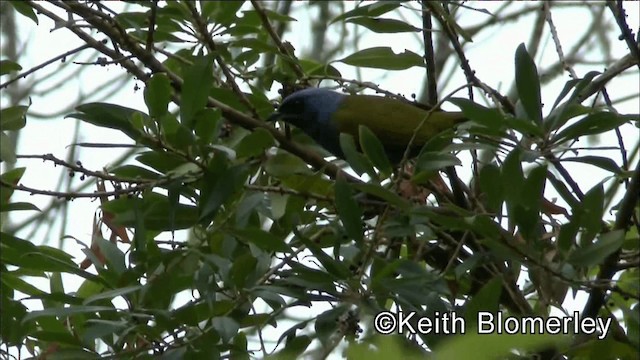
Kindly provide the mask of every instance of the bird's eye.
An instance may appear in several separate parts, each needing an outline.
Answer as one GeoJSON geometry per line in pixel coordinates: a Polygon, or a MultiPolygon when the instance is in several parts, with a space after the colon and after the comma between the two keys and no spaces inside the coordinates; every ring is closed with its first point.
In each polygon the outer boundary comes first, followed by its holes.
{"type": "Polygon", "coordinates": [[[291,103],[291,108],[298,112],[303,110],[304,108],[304,104],[302,100],[298,99],[297,99],[291,103]]]}

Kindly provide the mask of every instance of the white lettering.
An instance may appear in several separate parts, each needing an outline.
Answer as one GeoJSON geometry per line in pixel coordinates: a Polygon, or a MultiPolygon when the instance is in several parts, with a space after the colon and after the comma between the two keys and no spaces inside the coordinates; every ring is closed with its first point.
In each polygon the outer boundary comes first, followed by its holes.
{"type": "Polygon", "coordinates": [[[601,340],[604,339],[608,334],[612,319],[609,317],[605,320],[601,318],[597,318],[597,322],[600,329],[602,333],[597,337],[601,340]]]}
{"type": "Polygon", "coordinates": [[[493,313],[487,312],[478,312],[478,317],[477,321],[478,327],[478,334],[487,334],[494,333],[495,329],[495,324],[493,323],[494,317],[493,313]],[[490,328],[486,329],[484,328],[486,324],[490,328]]]}
{"type": "Polygon", "coordinates": [[[514,334],[520,331],[519,320],[518,318],[514,317],[507,317],[505,321],[504,322],[504,329],[507,334],[514,334]]]}
{"type": "Polygon", "coordinates": [[[406,330],[410,333],[415,335],[416,331],[413,327],[409,322],[413,317],[415,314],[415,312],[409,312],[407,316],[402,312],[400,312],[399,315],[398,331],[401,335],[404,331],[406,326],[406,330]]]}
{"type": "MultiPolygon", "coordinates": [[[[561,322],[559,318],[554,317],[546,318],[546,322],[545,331],[549,333],[550,334],[558,334],[562,332],[566,332],[567,327],[566,326],[566,322],[561,322]]],[[[542,333],[544,332],[539,332],[542,333]]]]}
{"type": "MultiPolygon", "coordinates": [[[[417,324],[418,330],[421,334],[430,334],[432,331],[433,324],[431,319],[427,317],[422,317],[418,320],[417,324]]],[[[437,331],[436,329],[436,333],[438,333],[437,331]]],[[[437,325],[437,320],[436,323],[437,325]]]]}

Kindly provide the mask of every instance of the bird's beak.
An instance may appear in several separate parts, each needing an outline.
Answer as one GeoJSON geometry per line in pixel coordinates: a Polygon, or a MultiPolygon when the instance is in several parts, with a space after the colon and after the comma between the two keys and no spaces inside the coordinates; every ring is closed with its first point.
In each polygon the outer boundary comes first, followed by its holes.
{"type": "Polygon", "coordinates": [[[282,115],[281,113],[276,111],[277,112],[272,113],[266,120],[266,122],[274,122],[278,120],[282,117],[282,115]]]}

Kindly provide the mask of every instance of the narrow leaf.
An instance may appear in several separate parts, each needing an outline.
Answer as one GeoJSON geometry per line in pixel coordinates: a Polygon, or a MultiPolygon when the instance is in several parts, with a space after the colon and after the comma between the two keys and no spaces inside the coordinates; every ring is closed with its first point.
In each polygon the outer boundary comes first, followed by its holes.
{"type": "Polygon", "coordinates": [[[362,216],[362,211],[354,199],[349,184],[344,179],[340,178],[335,182],[335,199],[337,211],[348,235],[357,242],[361,242],[363,233],[362,216]]]}
{"type": "Polygon", "coordinates": [[[189,128],[192,128],[194,118],[197,113],[205,108],[211,87],[213,83],[213,65],[211,56],[203,56],[198,58],[194,61],[193,65],[185,70],[184,79],[184,83],[182,87],[182,101],[180,111],[181,122],[189,128]]]}
{"type": "Polygon", "coordinates": [[[144,100],[149,110],[149,114],[153,117],[159,117],[167,113],[168,104],[171,100],[172,90],[169,78],[166,74],[158,73],[153,75],[146,85],[144,92],[144,100]]]}
{"type": "Polygon", "coordinates": [[[567,260],[570,263],[577,266],[583,266],[588,267],[602,263],[608,256],[619,249],[624,242],[624,231],[620,229],[603,234],[593,243],[577,249],[571,253],[567,260]]]}
{"type": "Polygon", "coordinates": [[[522,105],[529,118],[537,124],[541,124],[542,120],[542,108],[539,78],[537,68],[533,60],[527,51],[524,44],[520,44],[516,51],[515,60],[515,71],[516,85],[522,105]]]}
{"type": "Polygon", "coordinates": [[[361,125],[359,127],[359,143],[364,153],[371,161],[375,167],[379,169],[384,176],[388,176],[392,173],[393,169],[382,144],[371,130],[365,126],[361,125]]]}
{"type": "Polygon", "coordinates": [[[342,59],[338,60],[349,65],[362,67],[375,68],[390,70],[404,70],[416,66],[424,66],[424,58],[413,52],[406,50],[402,53],[396,55],[390,47],[375,47],[359,51],[342,59]]]}

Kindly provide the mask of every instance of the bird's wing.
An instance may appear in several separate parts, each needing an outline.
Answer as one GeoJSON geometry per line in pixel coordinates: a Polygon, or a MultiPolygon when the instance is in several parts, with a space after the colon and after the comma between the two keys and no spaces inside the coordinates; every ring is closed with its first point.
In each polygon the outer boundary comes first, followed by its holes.
{"type": "MultiPolygon", "coordinates": [[[[416,130],[429,113],[415,106],[393,99],[368,95],[353,95],[347,97],[333,116],[332,120],[337,126],[339,131],[350,134],[357,140],[359,125],[365,125],[374,133],[385,146],[392,147],[402,147],[407,145],[416,130]]],[[[421,146],[431,138],[444,130],[452,128],[455,124],[466,120],[461,113],[452,112],[434,111],[420,128],[413,143],[417,146],[421,146]]]]}

